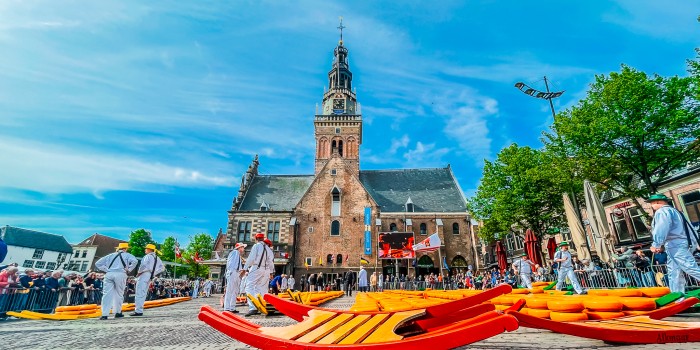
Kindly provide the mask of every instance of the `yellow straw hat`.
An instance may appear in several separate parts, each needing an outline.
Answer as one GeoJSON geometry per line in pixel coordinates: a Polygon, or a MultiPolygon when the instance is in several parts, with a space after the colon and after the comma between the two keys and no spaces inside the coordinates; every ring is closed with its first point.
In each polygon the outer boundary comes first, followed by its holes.
{"type": "Polygon", "coordinates": [[[117,246],[116,250],[124,249],[128,249],[129,248],[129,244],[127,243],[119,243],[118,248],[117,246]]]}

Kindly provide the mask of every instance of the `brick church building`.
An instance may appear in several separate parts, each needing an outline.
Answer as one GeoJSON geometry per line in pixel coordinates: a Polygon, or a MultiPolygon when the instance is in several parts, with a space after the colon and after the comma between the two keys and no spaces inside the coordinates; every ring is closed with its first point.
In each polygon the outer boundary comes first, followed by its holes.
{"type": "Polygon", "coordinates": [[[316,144],[314,173],[305,175],[262,175],[258,173],[259,161],[257,155],[242,178],[238,193],[228,214],[228,249],[237,242],[252,242],[254,233],[263,232],[274,243],[276,273],[294,274],[297,280],[304,274],[323,272],[327,281],[332,281],[346,271],[359,269],[361,257],[369,261],[366,267],[371,272],[417,276],[439,271],[440,265],[447,265],[451,272],[466,271],[468,265],[478,268],[478,258],[475,246],[477,242],[466,207],[464,196],[450,167],[388,170],[360,170],[360,149],[362,142],[363,117],[352,83],[353,77],[348,64],[348,49],[344,46],[341,32],[341,39],[334,51],[335,60],[328,74],[329,88],[323,95],[321,110],[313,119],[316,144]],[[439,261],[438,252],[417,255],[415,259],[377,259],[378,233],[389,231],[413,232],[418,243],[437,231],[442,241],[441,255],[444,261],[439,261]]]}

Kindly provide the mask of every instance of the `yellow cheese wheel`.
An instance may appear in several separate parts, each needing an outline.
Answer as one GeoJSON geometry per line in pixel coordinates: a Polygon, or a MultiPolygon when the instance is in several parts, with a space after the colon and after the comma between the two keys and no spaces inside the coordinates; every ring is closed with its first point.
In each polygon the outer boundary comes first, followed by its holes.
{"type": "Polygon", "coordinates": [[[603,290],[595,289],[589,289],[588,291],[588,295],[591,296],[607,296],[608,294],[608,290],[601,289],[603,290]]]}
{"type": "Polygon", "coordinates": [[[525,307],[518,311],[519,312],[523,314],[527,315],[531,309],[525,307]]]}
{"type": "Polygon", "coordinates": [[[554,321],[563,322],[568,322],[588,320],[588,317],[586,313],[578,312],[556,312],[552,311],[550,314],[550,319],[554,321]]]}
{"type": "Polygon", "coordinates": [[[534,287],[529,291],[533,294],[543,294],[544,292],[544,287],[536,287],[532,286],[534,287]]]}
{"type": "Polygon", "coordinates": [[[594,311],[586,311],[583,313],[587,314],[589,319],[594,320],[603,320],[623,317],[626,315],[622,312],[614,312],[594,311]]]}
{"type": "Polygon", "coordinates": [[[513,289],[511,293],[512,294],[529,294],[530,292],[530,290],[526,289],[513,289]]]}
{"type": "Polygon", "coordinates": [[[609,296],[630,297],[641,297],[643,296],[642,292],[638,289],[611,289],[607,291],[607,292],[609,296]]]}
{"type": "Polygon", "coordinates": [[[551,299],[539,298],[533,298],[535,297],[526,299],[526,305],[528,308],[535,309],[547,309],[547,301],[551,299]]]}
{"type": "Polygon", "coordinates": [[[550,318],[550,312],[549,310],[537,309],[529,309],[528,311],[528,315],[536,317],[541,318],[547,319],[550,318]]]}
{"type": "Polygon", "coordinates": [[[626,310],[621,311],[627,316],[637,316],[646,314],[649,311],[638,311],[626,310]]]}
{"type": "Polygon", "coordinates": [[[658,298],[670,293],[670,289],[667,287],[647,287],[645,288],[640,288],[640,290],[645,297],[652,298],[658,298]]]}
{"type": "Polygon", "coordinates": [[[585,309],[581,300],[572,299],[563,299],[551,300],[547,301],[547,306],[550,311],[562,312],[569,313],[576,313],[580,312],[585,309]]]}
{"type": "Polygon", "coordinates": [[[617,312],[622,311],[623,305],[619,298],[610,298],[599,297],[595,298],[588,298],[582,302],[585,308],[591,311],[610,312],[617,312]]]}
{"type": "Polygon", "coordinates": [[[623,310],[633,310],[637,311],[646,310],[652,310],[656,309],[656,303],[654,299],[641,297],[625,297],[619,299],[623,305],[623,310]]]}
{"type": "Polygon", "coordinates": [[[533,282],[532,285],[534,287],[544,287],[548,286],[551,282],[548,282],[541,281],[537,282],[533,282]]]}
{"type": "Polygon", "coordinates": [[[497,310],[501,310],[502,311],[507,309],[512,305],[495,305],[495,309],[497,310]]]}

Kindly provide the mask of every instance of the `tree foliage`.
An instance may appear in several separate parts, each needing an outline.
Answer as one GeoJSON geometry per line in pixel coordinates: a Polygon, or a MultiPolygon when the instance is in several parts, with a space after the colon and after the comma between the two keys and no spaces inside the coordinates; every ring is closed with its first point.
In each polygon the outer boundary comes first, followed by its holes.
{"type": "Polygon", "coordinates": [[[202,259],[206,260],[211,258],[213,248],[214,240],[212,236],[206,233],[199,233],[192,238],[183,252],[183,262],[189,266],[189,275],[192,277],[207,277],[209,273],[209,269],[208,266],[202,265],[195,261],[195,256],[197,255],[202,259]]]}
{"type": "Polygon", "coordinates": [[[484,222],[480,230],[480,237],[489,242],[500,239],[516,228],[531,229],[539,236],[543,235],[548,229],[561,226],[563,213],[562,193],[572,190],[575,179],[561,168],[553,166],[554,156],[550,153],[513,144],[500,151],[495,162],[486,161],[481,182],[475,196],[468,200],[469,209],[476,219],[484,222]]]}
{"type": "Polygon", "coordinates": [[[137,257],[143,257],[145,254],[145,246],[149,244],[155,244],[151,236],[150,232],[143,229],[138,229],[131,232],[129,236],[129,247],[128,252],[137,257]]]}
{"type": "Polygon", "coordinates": [[[658,191],[659,185],[676,171],[685,167],[688,162],[697,160],[700,155],[700,145],[697,140],[700,135],[700,105],[697,98],[697,79],[693,77],[662,77],[658,75],[649,76],[645,73],[623,65],[621,72],[597,76],[586,97],[575,106],[557,115],[551,133],[545,133],[546,147],[554,154],[565,155],[575,161],[580,175],[623,196],[631,198],[645,197],[658,191]]]}
{"type": "Polygon", "coordinates": [[[164,261],[175,261],[175,251],[176,239],[171,236],[167,236],[164,240],[160,247],[161,257],[164,261]]]}

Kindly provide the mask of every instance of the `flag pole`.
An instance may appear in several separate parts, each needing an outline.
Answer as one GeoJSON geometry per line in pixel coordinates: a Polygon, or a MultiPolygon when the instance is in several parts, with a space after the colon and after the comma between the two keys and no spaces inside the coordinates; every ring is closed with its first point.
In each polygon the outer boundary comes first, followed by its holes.
{"type": "Polygon", "coordinates": [[[441,248],[442,247],[438,248],[439,259],[440,273],[441,277],[443,274],[443,264],[441,252],[441,248]]]}

